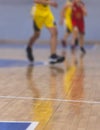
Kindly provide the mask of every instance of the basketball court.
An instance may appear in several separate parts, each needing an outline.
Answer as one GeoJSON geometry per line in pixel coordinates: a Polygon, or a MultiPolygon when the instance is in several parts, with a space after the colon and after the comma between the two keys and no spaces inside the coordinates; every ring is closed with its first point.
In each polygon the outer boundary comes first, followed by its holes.
{"type": "MultiPolygon", "coordinates": [[[[1,44],[0,47],[0,107],[0,129],[3,130],[57,130],[99,130],[100,126],[100,87],[99,89],[100,83],[99,84],[100,76],[100,59],[99,61],[100,50],[99,52],[100,47],[98,44],[94,45],[86,45],[87,53],[84,57],[81,57],[79,49],[76,57],[71,55],[69,49],[68,50],[67,58],[65,62],[61,64],[59,64],[52,66],[46,63],[48,59],[49,53],[49,48],[45,45],[42,49],[41,46],[36,46],[34,50],[35,55],[35,61],[34,65],[30,65],[26,58],[24,50],[25,46],[23,45],[19,45],[5,44],[1,44]],[[32,126],[30,128],[29,122],[32,126]],[[77,63],[75,62],[77,59],[77,63]]],[[[59,47],[57,52],[61,53],[59,47]]]]}
{"type": "MultiPolygon", "coordinates": [[[[53,65],[49,65],[48,60],[49,55],[50,57],[50,47],[48,41],[49,36],[45,29],[44,29],[39,41],[38,41],[33,50],[35,60],[34,64],[30,64],[27,59],[25,49],[26,51],[27,41],[32,33],[32,23],[30,15],[30,9],[32,5],[32,1],[8,0],[0,0],[0,14],[1,18],[0,23],[0,83],[0,130],[99,130],[100,128],[100,44],[100,40],[98,23],[100,18],[97,17],[100,4],[98,0],[95,1],[91,0],[91,4],[86,0],[84,1],[86,2],[89,14],[88,19],[86,19],[87,28],[86,33],[86,40],[90,42],[85,44],[86,52],[87,52],[85,56],[81,55],[79,48],[78,47],[76,55],[72,55],[70,51],[70,47],[67,48],[65,53],[66,59],[64,63],[53,65]],[[94,15],[95,23],[96,26],[93,27],[92,15],[94,15]],[[96,9],[94,12],[94,7],[96,9]]],[[[62,36],[64,31],[62,27],[58,25],[59,33],[59,40],[62,36]]],[[[58,22],[59,13],[53,10],[56,16],[57,22],[58,22]]],[[[60,45],[58,45],[58,53],[62,54],[60,45]]],[[[60,9],[63,3],[59,0],[60,9]]]]}

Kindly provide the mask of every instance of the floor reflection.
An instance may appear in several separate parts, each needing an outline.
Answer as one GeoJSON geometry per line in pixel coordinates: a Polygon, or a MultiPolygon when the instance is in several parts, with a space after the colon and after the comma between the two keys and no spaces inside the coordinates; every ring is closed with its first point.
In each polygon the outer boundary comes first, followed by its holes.
{"type": "Polygon", "coordinates": [[[84,56],[81,55],[79,58],[79,59],[74,55],[73,57],[72,55],[72,59],[70,65],[69,67],[68,65],[68,68],[66,72],[65,77],[64,84],[65,82],[64,87],[66,95],[65,97],[67,100],[71,100],[73,103],[71,104],[71,108],[75,110],[75,111],[79,113],[80,111],[80,109],[82,102],[76,102],[84,99],[84,76],[85,78],[84,69],[84,56]]]}
{"type": "MultiPolygon", "coordinates": [[[[50,119],[54,113],[56,109],[56,104],[57,104],[60,102],[56,103],[55,101],[51,100],[47,100],[46,98],[42,99],[41,94],[41,92],[38,88],[37,90],[36,82],[33,77],[37,75],[34,75],[34,68],[35,70],[34,66],[30,65],[29,67],[28,65],[27,72],[27,80],[28,86],[31,90],[33,94],[33,96],[35,99],[34,104],[33,102],[32,114],[31,112],[32,116],[32,120],[35,121],[39,122],[39,124],[36,129],[37,130],[42,130],[43,128],[47,123],[50,119]]],[[[53,67],[48,68],[50,73],[49,74],[49,80],[50,78],[48,85],[49,83],[49,88],[50,92],[49,93],[48,98],[56,99],[59,95],[60,91],[61,93],[60,89],[62,89],[63,78],[64,74],[64,70],[62,68],[55,66],[51,66],[53,67]],[[62,82],[59,82],[60,81],[62,82]]],[[[49,127],[48,129],[50,129],[49,127]]]]}

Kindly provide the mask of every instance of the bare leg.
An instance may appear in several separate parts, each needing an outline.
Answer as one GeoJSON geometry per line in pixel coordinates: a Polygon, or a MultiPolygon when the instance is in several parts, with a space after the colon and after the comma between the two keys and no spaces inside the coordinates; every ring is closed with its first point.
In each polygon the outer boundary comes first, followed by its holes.
{"type": "Polygon", "coordinates": [[[62,40],[61,39],[62,49],[62,55],[66,57],[66,53],[67,55],[66,51],[68,38],[70,35],[71,34],[67,32],[66,31],[62,40]]]}
{"type": "Polygon", "coordinates": [[[83,54],[87,53],[86,52],[84,46],[84,34],[80,34],[79,40],[80,42],[80,48],[83,54]]]}
{"type": "Polygon", "coordinates": [[[74,27],[72,35],[72,47],[71,45],[72,53],[76,52],[75,51],[75,50],[76,44],[75,46],[76,41],[78,38],[78,36],[79,32],[77,27],[74,27]]]}
{"type": "Polygon", "coordinates": [[[64,36],[61,42],[62,42],[62,45],[64,48],[68,45],[67,44],[66,40],[67,42],[69,35],[70,37],[70,33],[66,32],[64,35],[64,36]]]}
{"type": "Polygon", "coordinates": [[[34,34],[30,39],[28,45],[29,47],[33,47],[32,46],[39,37],[40,36],[40,32],[39,31],[35,31],[34,34]]]}
{"type": "Polygon", "coordinates": [[[72,37],[72,45],[76,44],[75,43],[75,41],[78,37],[79,32],[77,27],[76,26],[73,30],[72,37]]]}
{"type": "Polygon", "coordinates": [[[26,51],[27,51],[27,57],[29,60],[29,61],[33,62],[34,61],[34,57],[32,53],[32,46],[39,37],[40,35],[40,31],[35,31],[34,35],[30,38],[26,51]]]}
{"type": "Polygon", "coordinates": [[[57,28],[55,27],[51,28],[48,28],[49,31],[51,35],[50,44],[51,55],[50,58],[50,64],[60,63],[64,61],[65,58],[63,56],[59,56],[55,53],[57,53],[57,34],[58,36],[57,28]]]}
{"type": "Polygon", "coordinates": [[[51,35],[50,41],[51,47],[51,54],[56,54],[57,42],[57,34],[58,36],[57,28],[55,27],[51,28],[48,28],[49,31],[51,35]]]}

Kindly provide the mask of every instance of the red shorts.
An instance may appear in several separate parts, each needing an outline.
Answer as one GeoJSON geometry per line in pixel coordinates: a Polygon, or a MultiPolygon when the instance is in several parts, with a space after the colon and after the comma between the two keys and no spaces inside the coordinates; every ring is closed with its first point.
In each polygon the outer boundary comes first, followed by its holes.
{"type": "Polygon", "coordinates": [[[72,20],[73,29],[75,27],[77,27],[80,33],[84,34],[85,33],[84,22],[79,20],[72,20]]]}

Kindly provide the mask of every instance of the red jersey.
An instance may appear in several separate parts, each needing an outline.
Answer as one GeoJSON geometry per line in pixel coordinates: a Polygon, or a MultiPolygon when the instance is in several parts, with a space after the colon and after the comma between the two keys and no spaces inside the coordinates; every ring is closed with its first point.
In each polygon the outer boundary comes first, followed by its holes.
{"type": "Polygon", "coordinates": [[[83,4],[84,6],[84,3],[82,2],[79,3],[73,2],[72,11],[72,21],[73,27],[77,27],[78,28],[80,33],[84,33],[84,15],[81,5],[83,4]]]}

